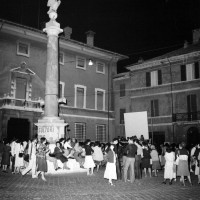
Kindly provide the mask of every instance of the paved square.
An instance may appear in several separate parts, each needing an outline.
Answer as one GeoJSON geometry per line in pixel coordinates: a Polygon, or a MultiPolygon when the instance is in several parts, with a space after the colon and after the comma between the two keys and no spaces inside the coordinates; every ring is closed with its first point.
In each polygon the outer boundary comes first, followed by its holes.
{"type": "Polygon", "coordinates": [[[108,181],[103,178],[104,169],[101,169],[97,174],[96,170],[94,176],[87,176],[86,173],[79,173],[59,175],[50,175],[46,176],[48,182],[44,182],[40,179],[32,179],[30,175],[23,176],[19,175],[12,175],[10,172],[7,174],[0,172],[0,199],[2,200],[6,199],[17,200],[27,199],[34,200],[52,199],[59,200],[106,200],[161,200],[165,199],[170,200],[196,200],[200,199],[200,185],[197,184],[197,177],[192,175],[193,186],[191,187],[187,181],[185,187],[181,186],[179,180],[172,185],[166,184],[167,185],[162,184],[163,178],[163,171],[158,173],[158,177],[146,178],[139,180],[132,184],[128,182],[126,183],[120,180],[115,182],[115,186],[108,185],[108,181]]]}

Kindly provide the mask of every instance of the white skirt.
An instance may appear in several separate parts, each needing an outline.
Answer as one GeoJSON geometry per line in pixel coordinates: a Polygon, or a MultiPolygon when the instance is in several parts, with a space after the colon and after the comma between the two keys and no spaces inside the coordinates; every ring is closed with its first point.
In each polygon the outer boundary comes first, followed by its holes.
{"type": "Polygon", "coordinates": [[[112,179],[117,180],[116,168],[116,164],[115,163],[111,163],[107,162],[106,167],[104,174],[104,178],[108,179],[112,179]]]}
{"type": "Polygon", "coordinates": [[[84,168],[88,169],[89,168],[94,168],[95,166],[95,164],[93,160],[92,155],[87,156],[89,155],[85,156],[85,159],[84,168]]]}

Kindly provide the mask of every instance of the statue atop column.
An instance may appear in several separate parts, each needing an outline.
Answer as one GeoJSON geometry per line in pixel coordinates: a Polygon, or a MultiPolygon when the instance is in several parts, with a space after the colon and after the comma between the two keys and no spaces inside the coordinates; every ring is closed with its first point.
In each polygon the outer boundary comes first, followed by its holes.
{"type": "Polygon", "coordinates": [[[61,4],[61,0],[48,0],[47,6],[49,7],[49,11],[47,12],[51,20],[55,20],[57,17],[57,10],[60,4],[61,4]]]}

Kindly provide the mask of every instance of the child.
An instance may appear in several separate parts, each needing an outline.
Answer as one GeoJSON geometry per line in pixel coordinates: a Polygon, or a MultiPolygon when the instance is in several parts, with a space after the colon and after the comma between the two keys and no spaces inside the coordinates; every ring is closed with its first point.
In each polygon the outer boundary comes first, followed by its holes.
{"type": "Polygon", "coordinates": [[[108,152],[107,156],[108,160],[106,166],[106,168],[104,174],[104,178],[108,179],[109,180],[109,184],[112,186],[114,186],[113,182],[112,184],[112,179],[117,180],[116,167],[116,158],[114,150],[113,152],[114,146],[112,143],[110,146],[110,150],[108,152]]]}

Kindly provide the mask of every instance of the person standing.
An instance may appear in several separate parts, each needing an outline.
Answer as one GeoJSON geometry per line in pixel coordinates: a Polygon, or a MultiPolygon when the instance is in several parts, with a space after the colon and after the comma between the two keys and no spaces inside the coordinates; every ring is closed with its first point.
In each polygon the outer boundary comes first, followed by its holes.
{"type": "Polygon", "coordinates": [[[108,179],[110,185],[113,186],[114,186],[113,181],[112,183],[113,178],[115,180],[117,180],[116,165],[116,155],[114,151],[114,146],[115,145],[111,144],[109,150],[107,154],[107,160],[108,158],[107,162],[106,167],[104,174],[104,178],[108,179]]]}
{"type": "Polygon", "coordinates": [[[144,173],[146,178],[147,176],[147,169],[148,169],[150,177],[151,177],[151,168],[150,161],[151,157],[149,148],[147,143],[145,142],[143,142],[143,153],[142,164],[142,168],[144,168],[144,173]]]}
{"type": "Polygon", "coordinates": [[[24,166],[23,155],[23,151],[24,151],[22,143],[18,140],[16,141],[15,150],[15,154],[14,152],[15,156],[15,173],[20,173],[21,168],[24,166]]]}
{"type": "Polygon", "coordinates": [[[37,138],[34,138],[30,144],[29,142],[29,146],[30,152],[28,150],[29,155],[28,153],[29,157],[29,163],[27,167],[28,168],[26,168],[20,173],[23,175],[27,174],[31,169],[32,173],[32,178],[37,178],[36,173],[36,150],[37,138]]]}
{"type": "Polygon", "coordinates": [[[185,176],[187,176],[189,181],[190,185],[192,185],[191,180],[188,164],[188,161],[189,153],[185,148],[186,145],[185,142],[182,142],[179,146],[178,154],[179,158],[179,160],[177,170],[177,176],[181,176],[180,181],[180,183],[181,181],[184,187],[185,185],[184,175],[185,176]]]}
{"type": "Polygon", "coordinates": [[[11,143],[10,142],[11,150],[11,163],[10,168],[12,172],[12,174],[15,174],[15,160],[16,156],[15,152],[16,144],[16,139],[13,139],[11,143]]]}
{"type": "Polygon", "coordinates": [[[200,144],[199,142],[194,153],[195,165],[195,175],[199,176],[198,177],[198,184],[200,184],[200,167],[199,169],[200,161],[200,144]]]}
{"type": "Polygon", "coordinates": [[[0,168],[1,166],[2,158],[3,154],[4,144],[2,140],[0,140],[0,168]]]}
{"type": "Polygon", "coordinates": [[[84,168],[88,169],[87,170],[87,175],[93,175],[93,170],[95,166],[95,164],[92,157],[92,153],[95,151],[91,148],[90,143],[92,142],[88,139],[87,141],[86,139],[85,146],[85,159],[84,168]],[[91,173],[90,171],[91,169],[91,173]]]}
{"type": "Polygon", "coordinates": [[[47,172],[47,166],[46,157],[46,153],[48,150],[46,145],[46,141],[47,142],[45,137],[43,137],[40,139],[40,143],[38,144],[36,158],[37,166],[37,170],[36,177],[38,177],[38,176],[41,172],[41,177],[43,181],[47,181],[46,180],[44,176],[45,172],[47,172]]]}
{"type": "Polygon", "coordinates": [[[151,145],[151,153],[150,153],[152,161],[152,170],[154,170],[155,176],[156,178],[157,176],[157,170],[160,170],[161,168],[160,164],[159,157],[158,153],[155,147],[155,145],[151,145]]]}
{"type": "Polygon", "coordinates": [[[127,152],[127,157],[125,162],[124,171],[124,179],[125,183],[127,180],[127,172],[130,166],[130,181],[132,184],[135,180],[135,174],[134,170],[135,160],[135,156],[137,153],[137,147],[134,143],[132,136],[130,139],[129,137],[128,144],[125,149],[125,152],[127,152]]]}
{"type": "Polygon", "coordinates": [[[117,179],[120,180],[122,179],[122,175],[121,168],[123,167],[121,167],[122,151],[122,147],[120,143],[119,142],[118,138],[114,138],[113,141],[114,147],[114,151],[116,155],[116,167],[117,175],[117,179]]]}
{"type": "Polygon", "coordinates": [[[135,144],[137,147],[137,154],[135,156],[135,178],[137,179],[141,179],[142,177],[141,164],[141,160],[143,156],[143,151],[142,147],[139,143],[139,142],[138,138],[135,142],[135,144]]]}
{"type": "Polygon", "coordinates": [[[7,167],[10,163],[10,154],[11,148],[8,141],[6,140],[5,140],[3,148],[2,163],[2,171],[6,173],[7,173],[7,167]]]}
{"type": "Polygon", "coordinates": [[[175,159],[175,153],[173,152],[171,147],[167,147],[166,150],[165,155],[165,159],[166,163],[165,161],[164,175],[164,179],[163,184],[166,184],[166,180],[168,179],[170,180],[169,184],[171,185],[172,184],[172,180],[175,179],[176,179],[176,167],[174,163],[175,159]]]}

